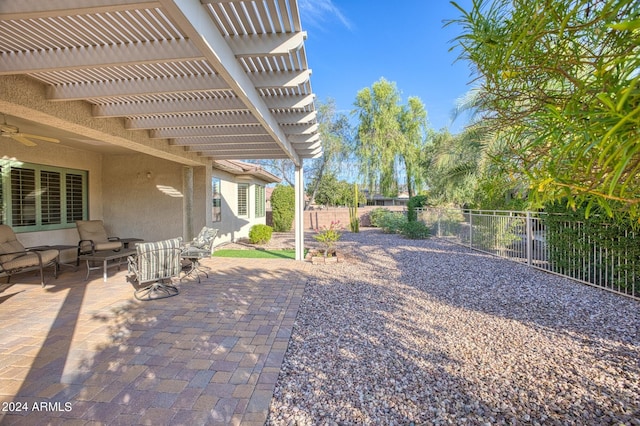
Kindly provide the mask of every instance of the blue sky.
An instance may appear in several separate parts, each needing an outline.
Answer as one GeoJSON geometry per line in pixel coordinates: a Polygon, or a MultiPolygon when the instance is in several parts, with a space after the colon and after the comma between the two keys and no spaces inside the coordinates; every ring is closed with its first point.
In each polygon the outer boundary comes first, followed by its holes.
{"type": "MultiPolygon", "coordinates": [[[[452,45],[451,40],[460,33],[460,28],[453,26],[443,28],[444,20],[458,18],[460,12],[446,0],[298,0],[303,28],[308,34],[305,44],[309,66],[312,70],[311,83],[318,100],[335,99],[338,110],[347,113],[353,110],[353,103],[359,90],[370,86],[382,77],[397,84],[405,104],[409,96],[418,96],[426,106],[430,128],[438,130],[448,126],[453,133],[459,131],[464,125],[464,117],[459,118],[450,126],[451,113],[457,99],[465,94],[470,88],[471,75],[469,65],[456,60],[459,51],[448,52],[452,45]]],[[[459,0],[458,4],[468,9],[472,0],[459,0]]]]}

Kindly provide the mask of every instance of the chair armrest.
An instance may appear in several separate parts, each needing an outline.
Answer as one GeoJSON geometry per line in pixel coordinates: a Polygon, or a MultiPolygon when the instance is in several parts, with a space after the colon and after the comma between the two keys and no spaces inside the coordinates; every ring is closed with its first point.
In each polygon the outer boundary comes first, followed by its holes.
{"type": "Polygon", "coordinates": [[[108,237],[108,239],[107,237],[108,241],[120,241],[120,238],[118,237],[108,237]]]}
{"type": "Polygon", "coordinates": [[[90,243],[91,249],[91,253],[94,253],[95,251],[95,244],[93,240],[80,240],[78,243],[78,254],[80,254],[82,250],[83,243],[90,243]]]}

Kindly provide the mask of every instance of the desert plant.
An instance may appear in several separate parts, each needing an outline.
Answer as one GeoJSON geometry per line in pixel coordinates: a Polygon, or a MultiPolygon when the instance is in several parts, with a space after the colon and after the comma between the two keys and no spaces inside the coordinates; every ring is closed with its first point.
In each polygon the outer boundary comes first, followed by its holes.
{"type": "Polygon", "coordinates": [[[274,189],[271,196],[272,215],[273,227],[274,231],[279,232],[287,232],[291,230],[294,218],[295,210],[295,190],[292,186],[277,185],[274,189]]]}
{"type": "Polygon", "coordinates": [[[358,215],[358,189],[357,184],[354,184],[354,195],[353,204],[349,207],[350,227],[351,232],[359,233],[359,227],[360,223],[358,215]]]}
{"type": "Polygon", "coordinates": [[[273,228],[267,225],[261,224],[257,224],[252,226],[249,232],[249,239],[252,244],[264,244],[271,240],[273,228]]]}
{"type": "Polygon", "coordinates": [[[317,234],[313,236],[315,240],[321,243],[324,247],[323,253],[326,258],[329,252],[329,251],[333,250],[336,242],[341,238],[343,228],[339,221],[332,221],[328,227],[326,226],[317,229],[317,234]]]}

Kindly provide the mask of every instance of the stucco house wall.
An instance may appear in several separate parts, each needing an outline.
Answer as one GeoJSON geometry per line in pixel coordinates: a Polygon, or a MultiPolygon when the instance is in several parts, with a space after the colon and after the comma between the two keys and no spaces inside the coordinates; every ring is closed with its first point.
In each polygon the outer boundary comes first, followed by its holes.
{"type": "MultiPolygon", "coordinates": [[[[105,203],[103,216],[113,235],[124,237],[138,237],[148,241],[156,241],[181,236],[188,238],[188,232],[184,232],[184,222],[183,205],[185,198],[184,165],[142,154],[104,156],[103,192],[105,203]]],[[[206,223],[206,196],[211,191],[207,191],[206,178],[206,167],[193,167],[193,220],[191,233],[197,233],[206,223]]]]}
{"type": "Polygon", "coordinates": [[[248,237],[250,229],[254,224],[266,224],[266,217],[255,217],[255,185],[265,185],[265,182],[254,178],[248,178],[244,176],[240,178],[224,171],[213,169],[213,177],[220,178],[221,194],[222,199],[221,206],[221,222],[213,222],[211,226],[219,229],[218,236],[216,240],[215,245],[236,241],[240,239],[248,237]],[[238,216],[238,183],[244,183],[249,184],[248,197],[248,216],[238,216]]]}

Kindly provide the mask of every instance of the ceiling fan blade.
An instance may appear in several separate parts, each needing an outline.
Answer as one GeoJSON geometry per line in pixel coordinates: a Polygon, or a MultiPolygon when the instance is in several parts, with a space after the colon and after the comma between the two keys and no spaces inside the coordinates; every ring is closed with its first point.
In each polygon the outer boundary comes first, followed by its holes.
{"type": "Polygon", "coordinates": [[[22,135],[21,135],[16,134],[11,136],[13,139],[18,141],[27,146],[37,146],[37,144],[26,138],[22,135]]]}
{"type": "Polygon", "coordinates": [[[18,135],[27,138],[40,140],[53,143],[58,143],[61,142],[57,139],[38,135],[37,135],[22,133],[21,133],[18,135]]]}

